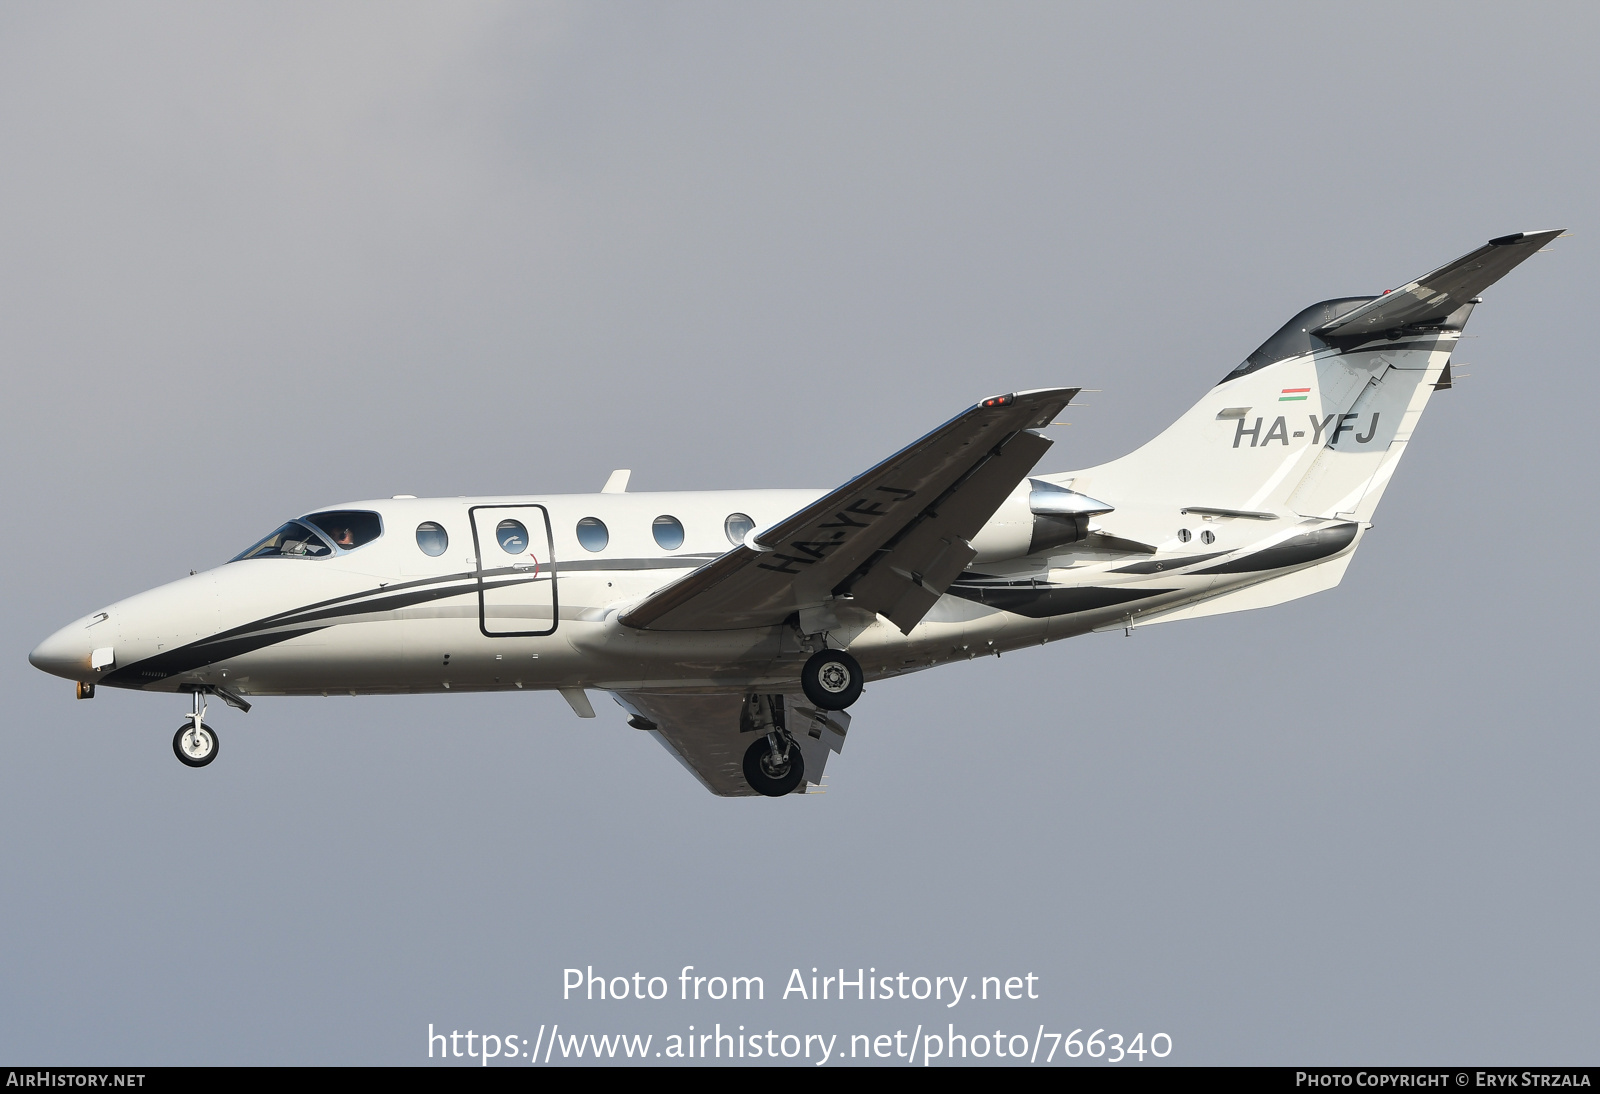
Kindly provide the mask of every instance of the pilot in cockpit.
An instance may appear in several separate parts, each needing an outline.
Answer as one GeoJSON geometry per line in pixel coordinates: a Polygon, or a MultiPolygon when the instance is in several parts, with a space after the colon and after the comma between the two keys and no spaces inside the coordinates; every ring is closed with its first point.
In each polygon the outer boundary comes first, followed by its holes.
{"type": "Polygon", "coordinates": [[[344,549],[352,549],[355,545],[353,531],[348,526],[339,526],[326,529],[336,545],[344,549]]]}

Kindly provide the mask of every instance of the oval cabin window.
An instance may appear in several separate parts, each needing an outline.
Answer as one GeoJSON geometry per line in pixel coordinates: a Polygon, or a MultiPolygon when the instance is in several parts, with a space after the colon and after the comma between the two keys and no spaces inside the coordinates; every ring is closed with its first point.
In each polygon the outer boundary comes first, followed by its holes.
{"type": "Polygon", "coordinates": [[[504,519],[496,527],[496,536],[500,546],[507,554],[522,554],[528,550],[529,538],[526,528],[521,522],[513,519],[504,519]]]}
{"type": "Polygon", "coordinates": [[[608,545],[609,535],[606,525],[598,518],[586,517],[577,522],[576,531],[577,539],[584,549],[591,552],[599,552],[608,545]]]}
{"type": "Polygon", "coordinates": [[[663,515],[655,518],[652,529],[653,535],[657,544],[665,550],[675,550],[681,547],[684,541],[685,535],[683,526],[677,518],[667,515],[663,515]]]}
{"type": "Polygon", "coordinates": [[[730,543],[737,546],[743,542],[745,538],[755,527],[753,520],[747,515],[742,513],[735,513],[728,516],[725,522],[725,534],[730,543]]]}
{"type": "Polygon", "coordinates": [[[443,555],[448,548],[449,539],[446,530],[437,522],[428,521],[419,525],[416,530],[416,540],[419,548],[426,556],[437,557],[443,555]]]}

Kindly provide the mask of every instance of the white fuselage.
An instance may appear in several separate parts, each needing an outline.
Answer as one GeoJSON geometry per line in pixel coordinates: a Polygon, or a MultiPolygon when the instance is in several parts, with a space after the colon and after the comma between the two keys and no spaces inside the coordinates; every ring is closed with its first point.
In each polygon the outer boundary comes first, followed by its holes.
{"type": "MultiPolygon", "coordinates": [[[[730,549],[729,517],[742,514],[759,529],[814,501],[823,491],[771,490],[379,500],[340,506],[379,514],[383,534],[361,546],[320,557],[244,558],[131,597],[64,627],[35,651],[34,662],[70,678],[161,692],[217,685],[242,695],[353,694],[570,688],[743,690],[788,686],[811,647],[795,625],[687,632],[628,629],[617,622],[618,612],[730,549]],[[501,518],[519,518],[534,539],[528,552],[502,550],[492,530],[501,518]],[[438,556],[423,553],[415,530],[426,522],[443,527],[448,544],[438,556]],[[652,533],[662,516],[682,524],[682,543],[664,548],[652,533]],[[605,525],[605,546],[587,550],[576,531],[585,518],[605,525]],[[511,585],[496,589],[496,576],[510,571],[511,585]],[[96,650],[107,663],[90,670],[96,650]]],[[[1026,557],[1026,483],[974,540],[984,567],[1009,596],[1029,587],[1129,589],[1139,611],[1122,601],[1030,616],[950,593],[907,635],[875,616],[840,608],[828,629],[830,642],[850,649],[873,679],[1080,634],[1219,592],[1224,578],[1113,572],[1131,556],[1081,544],[1041,557],[1026,557]]],[[[1243,573],[1225,584],[1248,585],[1265,575],[1243,573]]],[[[1174,539],[1164,546],[1179,554],[1194,553],[1174,539]]],[[[1256,539],[1269,530],[1234,527],[1256,539]]]]}

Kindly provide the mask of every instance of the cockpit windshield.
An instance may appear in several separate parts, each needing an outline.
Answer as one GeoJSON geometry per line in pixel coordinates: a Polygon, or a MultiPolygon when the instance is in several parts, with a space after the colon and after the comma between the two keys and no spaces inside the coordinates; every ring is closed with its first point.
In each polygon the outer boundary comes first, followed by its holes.
{"type": "Polygon", "coordinates": [[[368,511],[325,511],[303,518],[326,535],[340,550],[352,550],[380,537],[382,533],[381,519],[377,513],[368,511]]]}
{"type": "Polygon", "coordinates": [[[373,511],[341,511],[320,512],[286,524],[230,561],[271,557],[306,558],[331,558],[335,553],[353,550],[380,537],[382,533],[381,517],[373,511]]]}
{"type": "Polygon", "coordinates": [[[229,561],[268,557],[321,558],[329,557],[334,553],[331,546],[309,527],[297,521],[289,521],[267,537],[229,561]]]}

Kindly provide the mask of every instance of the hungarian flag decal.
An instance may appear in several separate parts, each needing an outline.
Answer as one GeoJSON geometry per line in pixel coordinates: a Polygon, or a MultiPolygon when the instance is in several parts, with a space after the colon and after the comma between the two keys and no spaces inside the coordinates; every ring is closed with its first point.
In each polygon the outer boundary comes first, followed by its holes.
{"type": "Polygon", "coordinates": [[[1297,388],[1288,388],[1282,389],[1279,399],[1280,402],[1289,401],[1305,401],[1311,389],[1308,387],[1299,387],[1297,388]]]}

